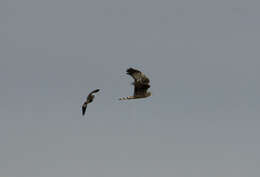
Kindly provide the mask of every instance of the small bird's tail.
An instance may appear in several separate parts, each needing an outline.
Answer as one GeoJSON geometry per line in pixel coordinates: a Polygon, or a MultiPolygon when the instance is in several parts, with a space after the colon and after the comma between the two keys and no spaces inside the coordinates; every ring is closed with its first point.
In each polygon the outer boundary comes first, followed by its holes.
{"type": "Polygon", "coordinates": [[[120,100],[125,100],[134,99],[134,97],[133,96],[130,96],[126,97],[122,97],[118,99],[120,100]]]}

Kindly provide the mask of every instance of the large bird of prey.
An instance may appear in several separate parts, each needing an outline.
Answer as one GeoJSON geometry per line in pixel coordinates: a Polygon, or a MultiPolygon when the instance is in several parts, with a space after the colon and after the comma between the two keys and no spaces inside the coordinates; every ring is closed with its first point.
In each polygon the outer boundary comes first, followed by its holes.
{"type": "Polygon", "coordinates": [[[150,87],[149,82],[150,82],[149,78],[144,75],[143,73],[138,70],[131,68],[130,68],[126,70],[127,74],[131,76],[134,80],[134,82],[132,83],[134,86],[134,92],[133,96],[131,96],[119,98],[119,100],[125,100],[132,99],[145,98],[151,96],[151,92],[147,92],[147,91],[150,87]]]}
{"type": "Polygon", "coordinates": [[[99,92],[99,89],[97,89],[89,93],[89,95],[88,95],[86,100],[82,106],[82,115],[84,116],[86,109],[88,104],[92,102],[95,97],[96,96],[92,94],[95,93],[99,92]]]}

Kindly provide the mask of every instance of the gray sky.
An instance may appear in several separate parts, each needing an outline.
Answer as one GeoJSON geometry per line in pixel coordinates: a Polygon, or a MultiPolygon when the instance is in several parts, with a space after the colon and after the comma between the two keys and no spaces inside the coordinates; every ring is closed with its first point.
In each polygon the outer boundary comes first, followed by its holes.
{"type": "Polygon", "coordinates": [[[141,0],[121,1],[105,0],[101,1],[91,0],[86,1],[78,0],[0,0],[0,78],[1,82],[0,97],[0,176],[11,177],[156,177],[259,177],[260,157],[260,128],[260,84],[259,80],[260,50],[260,14],[258,1],[226,0],[211,1],[201,0],[185,0],[169,1],[141,0]],[[124,73],[128,67],[134,67],[141,70],[151,78],[151,87],[152,97],[145,99],[119,102],[118,97],[131,95],[134,89],[130,85],[132,79],[124,73]],[[81,106],[89,92],[97,88],[101,89],[93,103],[89,105],[85,117],[81,116],[81,106]]]}

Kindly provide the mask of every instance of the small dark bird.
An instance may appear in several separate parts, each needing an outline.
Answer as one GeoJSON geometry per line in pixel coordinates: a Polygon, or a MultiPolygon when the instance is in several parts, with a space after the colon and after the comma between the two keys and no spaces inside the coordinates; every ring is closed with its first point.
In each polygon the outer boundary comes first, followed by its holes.
{"type": "Polygon", "coordinates": [[[130,75],[134,80],[134,82],[132,83],[134,86],[134,92],[133,96],[131,96],[119,98],[119,100],[125,100],[132,99],[145,98],[151,96],[151,92],[146,91],[150,88],[149,82],[150,82],[149,78],[144,75],[141,71],[132,68],[128,68],[126,72],[127,72],[126,74],[130,75]]]}
{"type": "Polygon", "coordinates": [[[82,115],[84,116],[87,106],[87,104],[91,103],[95,97],[96,96],[92,94],[95,93],[99,92],[99,89],[97,89],[89,93],[89,95],[88,95],[86,100],[82,106],[82,115]]]}

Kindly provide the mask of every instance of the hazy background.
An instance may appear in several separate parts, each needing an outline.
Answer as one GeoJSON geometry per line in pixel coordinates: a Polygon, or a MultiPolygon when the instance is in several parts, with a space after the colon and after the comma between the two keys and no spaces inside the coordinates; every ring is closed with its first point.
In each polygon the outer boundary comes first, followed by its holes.
{"type": "Polygon", "coordinates": [[[260,93],[259,71],[260,59],[260,1],[242,0],[178,0],[174,1],[158,0],[137,0],[125,1],[103,0],[0,0],[0,163],[0,176],[9,177],[170,177],[260,177],[260,155],[260,93]],[[128,67],[134,67],[143,71],[151,80],[152,97],[146,99],[118,102],[119,97],[132,95],[133,89],[130,84],[133,80],[124,73],[128,67]],[[97,88],[101,89],[93,103],[89,105],[85,118],[81,114],[81,106],[89,92],[97,88]]]}

